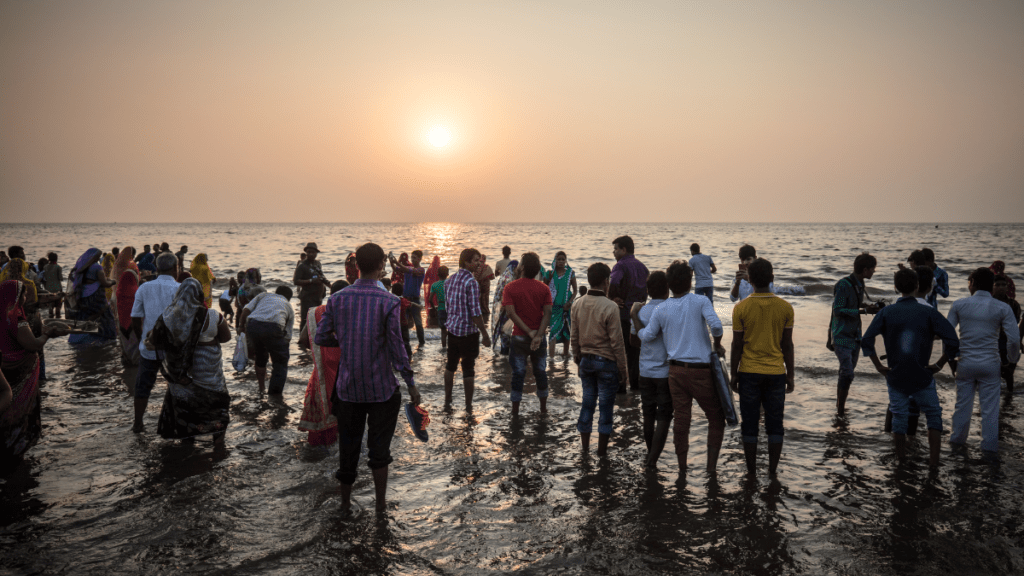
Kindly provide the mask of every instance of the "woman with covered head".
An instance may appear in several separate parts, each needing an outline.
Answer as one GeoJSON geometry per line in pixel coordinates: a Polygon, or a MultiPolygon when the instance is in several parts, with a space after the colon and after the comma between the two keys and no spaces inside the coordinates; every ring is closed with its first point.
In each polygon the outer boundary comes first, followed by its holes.
{"type": "Polygon", "coordinates": [[[196,279],[201,285],[204,297],[204,304],[206,308],[212,307],[212,286],[216,279],[211,270],[208,264],[206,253],[199,253],[192,261],[189,271],[192,278],[196,279]]]}
{"type": "Polygon", "coordinates": [[[115,292],[115,307],[118,326],[118,339],[122,347],[122,361],[127,366],[138,366],[140,357],[139,346],[139,339],[133,330],[131,314],[140,280],[138,269],[129,267],[123,271],[119,277],[115,292]]]}
{"type": "Polygon", "coordinates": [[[103,253],[97,248],[90,248],[79,259],[71,273],[76,304],[72,318],[78,320],[98,322],[100,330],[98,336],[82,335],[77,334],[68,339],[70,343],[84,343],[96,339],[111,340],[116,338],[115,322],[104,291],[116,285],[116,281],[108,279],[98,262],[103,253]]]}
{"type": "Polygon", "coordinates": [[[563,356],[569,356],[568,350],[570,339],[570,310],[577,291],[577,283],[574,271],[567,263],[567,254],[563,251],[557,251],[547,278],[553,301],[550,323],[549,342],[549,356],[553,358],[555,353],[556,343],[563,342],[563,356]]]}
{"type": "Polygon", "coordinates": [[[10,405],[0,412],[0,462],[18,457],[36,443],[41,433],[41,408],[39,392],[40,368],[39,354],[49,339],[64,334],[63,329],[49,327],[38,339],[33,333],[24,310],[27,294],[27,284],[18,280],[8,280],[0,284],[0,369],[12,392],[10,405]]]}
{"type": "Polygon", "coordinates": [[[493,346],[498,346],[500,340],[500,345],[499,349],[501,354],[508,355],[510,350],[510,338],[501,332],[501,328],[509,319],[501,303],[505,286],[509,283],[516,279],[516,274],[519,263],[519,260],[512,260],[507,265],[501,276],[496,283],[494,298],[492,302],[492,306],[496,311],[492,318],[491,329],[493,346]]]}
{"type": "Polygon", "coordinates": [[[222,444],[229,419],[230,398],[224,377],[221,344],[230,340],[230,329],[218,310],[204,307],[202,287],[193,277],[181,283],[170,305],[166,308],[147,341],[147,346],[164,351],[163,372],[168,381],[168,388],[158,426],[159,435],[168,439],[187,439],[212,433],[216,443],[222,444]]]}

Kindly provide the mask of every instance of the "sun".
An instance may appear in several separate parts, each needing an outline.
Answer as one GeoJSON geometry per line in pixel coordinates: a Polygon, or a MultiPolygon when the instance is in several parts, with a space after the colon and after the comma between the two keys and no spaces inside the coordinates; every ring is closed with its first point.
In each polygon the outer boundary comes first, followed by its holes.
{"type": "Polygon", "coordinates": [[[435,148],[442,148],[448,145],[452,138],[451,132],[445,126],[435,126],[429,131],[428,136],[429,141],[435,148]]]}

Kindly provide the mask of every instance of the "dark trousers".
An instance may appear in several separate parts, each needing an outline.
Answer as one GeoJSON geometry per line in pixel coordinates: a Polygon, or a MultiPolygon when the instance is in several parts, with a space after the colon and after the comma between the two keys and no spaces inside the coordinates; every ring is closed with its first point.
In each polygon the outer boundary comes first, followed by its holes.
{"type": "MultiPolygon", "coordinates": [[[[411,306],[406,312],[407,316],[412,320],[415,326],[418,342],[420,346],[424,345],[425,339],[421,310],[420,308],[413,309],[411,306]]],[[[408,298],[408,300],[416,304],[420,304],[421,299],[419,296],[408,298]]]]}
{"type": "Polygon", "coordinates": [[[738,372],[741,421],[741,433],[743,442],[756,444],[758,440],[758,430],[762,407],[764,412],[765,427],[769,444],[783,443],[784,429],[783,423],[786,388],[786,376],[738,372]]]}
{"type": "MultiPolygon", "coordinates": [[[[632,346],[630,339],[631,322],[628,318],[627,320],[621,320],[621,324],[627,359],[627,370],[631,389],[638,389],[639,385],[639,364],[640,348],[632,346]]],[[[621,384],[620,391],[622,391],[621,384]]]]}
{"type": "Polygon", "coordinates": [[[402,400],[400,389],[396,389],[390,399],[380,402],[361,403],[340,401],[337,397],[333,398],[332,410],[338,421],[339,451],[339,468],[334,476],[343,484],[352,485],[355,481],[364,429],[368,429],[367,443],[368,447],[368,465],[372,471],[388,466],[392,461],[390,447],[395,431],[402,400]]]}
{"type": "Polygon", "coordinates": [[[265,369],[269,361],[272,361],[272,370],[268,388],[269,394],[282,394],[286,382],[290,352],[289,346],[290,342],[286,330],[275,323],[251,320],[247,320],[246,330],[247,338],[252,344],[255,357],[255,367],[265,369]]]}
{"type": "Polygon", "coordinates": [[[322,303],[322,301],[314,302],[304,302],[300,301],[300,333],[305,328],[307,320],[308,313],[310,309],[314,309],[322,303]]]}

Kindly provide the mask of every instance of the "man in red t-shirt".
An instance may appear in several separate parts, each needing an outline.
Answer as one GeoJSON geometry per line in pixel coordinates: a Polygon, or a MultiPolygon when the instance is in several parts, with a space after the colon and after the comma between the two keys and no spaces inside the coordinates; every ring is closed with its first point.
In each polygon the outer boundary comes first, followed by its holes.
{"type": "Polygon", "coordinates": [[[520,266],[523,270],[522,277],[506,285],[501,299],[506,313],[514,324],[509,362],[512,369],[511,387],[512,417],[518,416],[526,372],[526,359],[530,357],[536,382],[541,414],[546,414],[546,401],[548,394],[548,382],[546,372],[546,356],[545,335],[551,318],[552,298],[550,287],[534,279],[541,268],[540,258],[536,253],[530,252],[521,257],[520,266]]]}

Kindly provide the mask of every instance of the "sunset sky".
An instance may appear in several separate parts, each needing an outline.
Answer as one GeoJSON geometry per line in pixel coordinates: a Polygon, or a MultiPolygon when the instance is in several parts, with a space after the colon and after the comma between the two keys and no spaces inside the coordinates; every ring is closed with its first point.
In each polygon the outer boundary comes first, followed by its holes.
{"type": "Polygon", "coordinates": [[[547,0],[536,2],[261,1],[143,2],[0,0],[0,193],[5,201],[1,222],[270,222],[439,221],[484,222],[659,221],[1024,222],[1024,2],[826,2],[597,2],[547,0]]]}

